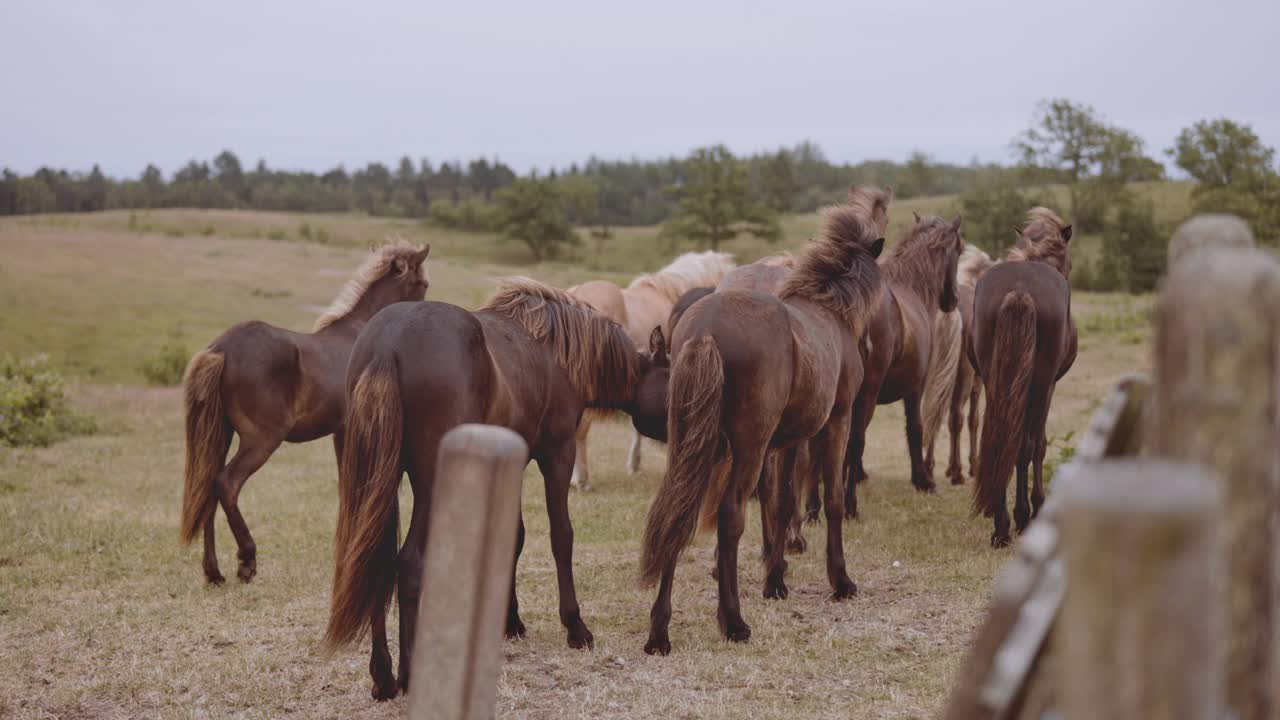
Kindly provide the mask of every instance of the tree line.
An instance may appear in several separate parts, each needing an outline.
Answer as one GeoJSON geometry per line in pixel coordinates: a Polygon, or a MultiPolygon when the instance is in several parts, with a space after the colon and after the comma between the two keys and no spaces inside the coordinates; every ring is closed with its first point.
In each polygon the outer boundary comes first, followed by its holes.
{"type": "MultiPolygon", "coordinates": [[[[1072,282],[1086,289],[1150,290],[1164,268],[1164,241],[1171,229],[1158,226],[1152,204],[1132,192],[1130,183],[1164,179],[1165,169],[1135,133],[1111,123],[1091,106],[1065,99],[1041,101],[1031,126],[1010,141],[1012,164],[943,164],[916,150],[903,162],[832,163],[812,141],[738,158],[722,145],[696,149],[684,158],[653,160],[605,160],[593,157],[582,164],[521,177],[499,159],[439,163],[403,157],[394,170],[376,161],[350,173],[341,166],[324,173],[270,169],[262,159],[248,171],[232,151],[224,151],[208,162],[192,160],[170,177],[151,164],[136,178],[107,178],[96,165],[86,174],[43,168],[26,177],[5,169],[0,175],[0,214],[91,211],[118,208],[197,207],[309,212],[361,212],[373,215],[419,218],[446,228],[491,231],[527,245],[537,260],[551,258],[581,241],[576,225],[603,243],[617,226],[662,224],[662,236],[690,246],[715,248],[744,233],[777,240],[780,214],[811,211],[841,199],[851,184],[891,185],[897,198],[958,193],[967,239],[997,254],[1012,242],[1013,230],[1033,204],[1055,205],[1045,189],[1056,184],[1067,189],[1068,206],[1061,209],[1081,233],[1102,235],[1102,257],[1078,263],[1072,282]]],[[[1249,126],[1222,118],[1200,121],[1182,131],[1164,155],[1195,181],[1193,212],[1232,212],[1243,217],[1265,243],[1280,236],[1280,182],[1273,149],[1264,145],[1249,126]]]]}

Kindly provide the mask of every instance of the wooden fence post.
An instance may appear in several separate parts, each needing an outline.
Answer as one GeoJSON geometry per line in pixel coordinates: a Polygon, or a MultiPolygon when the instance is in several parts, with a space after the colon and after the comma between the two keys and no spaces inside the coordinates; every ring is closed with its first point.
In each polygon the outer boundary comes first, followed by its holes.
{"type": "Polygon", "coordinates": [[[1277,424],[1277,382],[1280,372],[1280,264],[1264,250],[1231,248],[1201,251],[1173,266],[1164,282],[1156,313],[1155,385],[1148,426],[1148,447],[1155,456],[1204,463],[1222,483],[1228,593],[1227,704],[1239,720],[1260,720],[1278,717],[1280,681],[1276,659],[1280,608],[1276,590],[1278,553],[1277,516],[1280,511],[1280,428],[1277,424]]]}
{"type": "Polygon", "coordinates": [[[417,720],[488,720],[493,717],[505,619],[509,597],[521,497],[521,478],[529,457],[526,443],[512,431],[494,426],[466,424],[449,431],[441,441],[431,508],[418,623],[413,656],[413,679],[410,685],[410,718],[417,720]]]}
{"type": "Polygon", "coordinates": [[[1087,466],[1060,487],[1063,554],[1069,579],[1064,596],[1060,625],[1059,699],[1065,720],[1168,720],[1218,720],[1222,688],[1221,617],[1223,609],[1220,575],[1220,497],[1218,483],[1200,466],[1157,461],[1113,460],[1087,466]]]}
{"type": "Polygon", "coordinates": [[[1172,268],[1194,251],[1201,249],[1251,248],[1255,246],[1254,238],[1247,224],[1237,216],[1225,214],[1201,214],[1193,217],[1181,224],[1171,237],[1168,248],[1168,266],[1172,268]]]}

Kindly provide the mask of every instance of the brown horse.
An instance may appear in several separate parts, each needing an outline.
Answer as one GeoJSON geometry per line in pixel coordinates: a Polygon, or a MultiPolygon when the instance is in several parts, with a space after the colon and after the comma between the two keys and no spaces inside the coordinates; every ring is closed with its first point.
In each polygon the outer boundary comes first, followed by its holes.
{"type": "MultiPolygon", "coordinates": [[[[657,272],[636,277],[625,289],[607,281],[591,281],[568,288],[568,293],[621,325],[639,348],[645,348],[655,327],[662,327],[669,317],[674,305],[683,294],[696,287],[714,286],[724,274],[734,267],[732,256],[726,253],[707,251],[685,253],[657,272]]],[[[591,488],[587,452],[587,439],[592,422],[604,413],[588,412],[584,416],[578,435],[578,448],[572,484],[584,490],[591,488]]],[[[638,472],[641,458],[641,435],[636,433],[626,461],[629,475],[638,472]]]]}
{"type": "MultiPolygon", "coordinates": [[[[937,313],[954,311],[957,301],[955,282],[958,259],[964,247],[960,215],[949,221],[936,217],[918,217],[881,263],[885,281],[868,328],[869,340],[864,381],[853,405],[853,421],[845,463],[845,512],[850,516],[857,515],[856,484],[866,478],[862,460],[867,429],[877,405],[903,401],[912,483],[921,492],[933,492],[935,485],[924,468],[921,406],[932,349],[933,323],[937,313]]],[[[816,493],[810,492],[810,517],[816,517],[816,493]]]]}
{"type": "MultiPolygon", "coordinates": [[[[508,279],[482,309],[473,313],[449,304],[433,302],[392,305],[372,319],[354,346],[346,377],[348,408],[345,421],[331,614],[324,642],[331,648],[355,641],[372,627],[371,671],[374,698],[386,700],[408,686],[430,502],[439,442],[444,434],[461,423],[489,423],[513,429],[525,440],[543,475],[560,596],[559,613],[571,648],[592,647],[593,637],[580,615],[572,569],[573,531],[568,512],[568,489],[575,453],[575,430],[585,407],[611,408],[640,416],[638,397],[663,395],[668,370],[649,362],[621,327],[561,291],[526,278],[508,279]],[[397,584],[400,613],[400,661],[398,682],[393,674],[385,627],[385,611],[397,584]],[[398,489],[403,472],[408,472],[415,500],[410,523],[397,559],[398,489]]],[[[524,635],[513,581],[506,632],[510,638],[524,635]]],[[[523,545],[524,527],[521,520],[517,556],[523,545]]]]}
{"type": "MultiPolygon", "coordinates": [[[[741,616],[737,568],[738,543],[744,528],[745,500],[756,486],[769,448],[787,450],[779,501],[784,504],[791,490],[786,486],[797,446],[806,441],[826,488],[830,522],[827,537],[827,574],[836,599],[848,598],[857,592],[844,564],[840,518],[843,514],[840,475],[853,396],[862,379],[862,359],[857,346],[881,282],[876,259],[884,244],[870,220],[872,206],[888,201],[885,193],[867,188],[856,193],[856,203],[825,210],[823,236],[809,247],[777,296],[738,290],[717,291],[694,304],[676,328],[669,391],[667,472],[647,517],[641,565],[641,580],[650,585],[660,581],[645,653],[668,654],[672,587],[677,559],[693,538],[699,522],[717,525],[718,624],[728,640],[747,641],[751,630],[741,616]]],[[[786,597],[781,535],[766,533],[766,597],[786,597]]]]}
{"type": "MultiPolygon", "coordinates": [[[[215,552],[214,518],[220,502],[238,546],[239,580],[249,582],[256,573],[256,546],[238,506],[238,497],[247,479],[260,468],[283,442],[307,442],[333,433],[341,425],[345,401],[344,381],[348,356],[360,330],[380,309],[397,302],[423,299],[429,282],[424,262],[431,246],[418,248],[399,242],[384,246],[371,255],[328,310],[316,322],[311,335],[296,333],[254,320],[234,326],[193,357],[184,376],[184,402],[186,414],[186,465],[180,539],[188,545],[202,527],[204,532],[204,574],[211,585],[224,583],[215,552]],[[229,463],[225,461],[234,434],[240,437],[239,447],[229,463]]],[[[335,452],[341,454],[341,439],[335,434],[335,452]]]]}
{"type": "MultiPolygon", "coordinates": [[[[959,337],[949,339],[956,344],[953,352],[935,353],[934,357],[944,358],[936,368],[931,362],[930,379],[926,384],[928,394],[938,386],[946,390],[938,401],[931,403],[927,394],[925,406],[925,430],[926,466],[931,470],[934,464],[934,445],[943,415],[947,414],[950,439],[949,464],[946,473],[953,485],[964,484],[964,477],[960,449],[961,437],[965,422],[965,409],[968,405],[969,457],[969,476],[974,476],[977,471],[978,427],[980,419],[979,399],[982,387],[976,376],[967,352],[972,337],[974,292],[978,278],[993,264],[990,256],[976,246],[967,245],[960,258],[957,273],[957,309],[950,320],[957,321],[959,337]]],[[[940,343],[949,335],[935,327],[934,343],[940,343]]]]}
{"type": "Polygon", "coordinates": [[[1006,505],[1006,487],[1016,462],[1017,482],[1014,517],[1018,532],[1022,531],[1043,504],[1042,463],[1046,448],[1045,426],[1056,383],[1070,369],[1076,357],[1078,336],[1071,313],[1069,240],[1073,229],[1049,209],[1037,207],[1029,212],[1029,220],[1004,261],[990,268],[978,279],[975,291],[973,332],[969,355],[988,393],[974,497],[974,510],[994,519],[993,548],[1010,544],[1009,517],[1006,505]],[[1034,488],[1027,503],[1028,464],[1034,465],[1034,488]]]}

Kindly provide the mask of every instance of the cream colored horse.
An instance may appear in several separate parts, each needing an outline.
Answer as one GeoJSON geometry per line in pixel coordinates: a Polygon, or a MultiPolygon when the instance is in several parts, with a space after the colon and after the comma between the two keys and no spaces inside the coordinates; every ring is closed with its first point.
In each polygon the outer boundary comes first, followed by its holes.
{"type": "MultiPolygon", "coordinates": [[[[639,349],[647,349],[653,328],[664,326],[675,303],[686,292],[697,287],[714,287],[735,264],[731,255],[722,252],[707,251],[685,253],[657,272],[636,277],[625,289],[609,281],[591,281],[569,288],[566,292],[621,325],[639,349]]],[[[582,417],[577,436],[577,456],[571,484],[585,490],[590,486],[586,439],[595,413],[587,412],[582,417]]],[[[631,475],[638,471],[640,462],[640,434],[635,432],[626,467],[631,475]]]]}

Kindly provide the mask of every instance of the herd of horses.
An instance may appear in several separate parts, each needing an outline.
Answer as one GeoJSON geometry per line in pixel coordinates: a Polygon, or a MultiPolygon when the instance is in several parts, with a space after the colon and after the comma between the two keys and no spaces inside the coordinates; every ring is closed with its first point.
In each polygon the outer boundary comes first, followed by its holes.
{"type": "MultiPolygon", "coordinates": [[[[525,277],[508,278],[478,311],[426,300],[428,250],[399,241],[375,250],[308,335],[250,321],[233,327],[192,358],[184,379],[187,444],[180,538],[188,544],[203,532],[205,580],[224,583],[215,552],[215,512],[221,506],[237,543],[238,578],[247,583],[257,574],[256,547],[237,503],[245,482],[283,442],[304,442],[332,434],[340,481],[334,579],[325,647],[338,648],[371,634],[372,695],[387,700],[408,687],[437,449],[444,434],[462,423],[490,423],[511,429],[524,439],[543,476],[559,593],[559,613],[571,648],[593,647],[574,589],[570,484],[589,487],[586,447],[590,422],[604,413],[627,413],[637,433],[627,466],[637,470],[641,436],[668,443],[668,465],[644,526],[639,577],[657,588],[645,652],[667,655],[675,568],[700,526],[716,529],[717,622],[725,639],[744,642],[752,633],[739,608],[738,553],[749,497],[759,497],[766,598],[787,598],[785,553],[804,549],[801,521],[826,516],[826,572],[835,601],[856,594],[843,555],[842,524],[857,512],[856,487],[864,478],[865,433],[877,405],[903,401],[913,486],[933,492],[933,445],[944,415],[950,416],[950,480],[961,485],[960,438],[967,404],[975,512],[994,519],[993,547],[1011,542],[1006,496],[1010,474],[1017,474],[1014,520],[1020,532],[1041,507],[1046,418],[1056,383],[1075,361],[1076,333],[1070,312],[1070,226],[1047,208],[1032,208],[1012,250],[998,263],[963,240],[961,218],[921,217],[884,253],[891,190],[853,186],[845,203],[823,210],[821,232],[798,256],[776,255],[739,268],[722,252],[687,253],[656,274],[640,276],[625,289],[601,280],[562,290],[525,277]],[[400,607],[399,672],[394,675],[385,619],[394,592],[400,607]],[[399,542],[398,487],[407,473],[415,499],[403,543],[399,542]],[[978,398],[985,388],[986,408],[978,453],[978,398]]],[[[506,636],[523,636],[513,569],[506,636]]],[[[525,541],[521,517],[515,562],[525,541]]]]}

